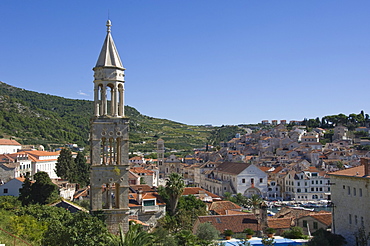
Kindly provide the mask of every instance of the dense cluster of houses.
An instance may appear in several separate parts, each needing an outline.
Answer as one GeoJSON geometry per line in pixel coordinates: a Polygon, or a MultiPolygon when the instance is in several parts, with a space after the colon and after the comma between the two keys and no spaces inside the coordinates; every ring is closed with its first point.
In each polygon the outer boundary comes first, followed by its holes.
{"type": "MultiPolygon", "coordinates": [[[[367,161],[370,156],[370,152],[354,148],[354,144],[367,145],[360,139],[351,139],[347,136],[348,130],[342,126],[335,127],[332,141],[322,145],[320,141],[326,133],[324,129],[318,128],[308,131],[303,127],[297,126],[288,130],[285,124],[279,124],[268,130],[247,131],[246,135],[239,135],[227,142],[220,143],[219,150],[203,151],[197,150],[191,155],[181,158],[171,155],[164,159],[164,140],[158,139],[158,159],[154,160],[138,156],[130,158],[129,184],[130,188],[129,198],[130,218],[149,228],[154,227],[159,219],[165,215],[166,205],[157,192],[157,187],[164,184],[168,175],[175,172],[183,175],[185,182],[188,186],[182,195],[193,195],[205,202],[210,215],[199,217],[194,226],[194,231],[200,223],[210,222],[221,232],[226,229],[231,229],[235,232],[242,232],[246,227],[257,231],[264,227],[275,228],[279,233],[294,226],[301,226],[307,234],[321,228],[330,229],[334,232],[346,235],[347,240],[354,240],[352,236],[360,227],[369,228],[369,213],[350,208],[353,200],[365,207],[369,207],[369,165],[367,161]],[[223,195],[228,194],[241,194],[247,197],[257,194],[267,201],[292,201],[296,202],[331,201],[334,206],[335,213],[324,211],[319,212],[289,208],[283,208],[273,216],[267,216],[266,209],[256,213],[246,213],[243,208],[229,201],[223,201],[223,195]]],[[[45,171],[60,187],[61,195],[68,200],[80,201],[89,198],[89,186],[81,189],[58,178],[54,171],[59,152],[52,152],[22,148],[20,144],[13,140],[1,139],[0,146],[0,195],[18,195],[26,173],[34,174],[39,171],[45,171]]],[[[102,192],[106,194],[105,199],[112,199],[113,195],[109,187],[102,187],[102,192]]],[[[366,128],[359,128],[355,131],[370,131],[366,128]]]]}

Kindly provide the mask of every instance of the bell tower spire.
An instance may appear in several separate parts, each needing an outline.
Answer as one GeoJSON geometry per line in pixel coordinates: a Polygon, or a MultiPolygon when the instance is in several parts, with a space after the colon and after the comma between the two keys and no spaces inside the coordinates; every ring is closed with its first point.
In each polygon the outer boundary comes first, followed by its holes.
{"type": "Polygon", "coordinates": [[[111,35],[111,22],[109,19],[106,24],[107,28],[107,34],[96,65],[93,69],[94,73],[94,114],[91,120],[90,135],[91,152],[90,153],[91,166],[90,193],[91,213],[102,211],[106,217],[106,221],[108,229],[111,233],[118,234],[121,227],[124,232],[128,230],[128,220],[129,208],[128,191],[129,187],[128,178],[129,163],[128,152],[128,132],[129,120],[124,114],[124,73],[125,69],[122,65],[119,55],[111,35]]]}
{"type": "Polygon", "coordinates": [[[122,64],[121,60],[113,40],[111,33],[111,27],[112,25],[109,19],[106,24],[107,28],[107,34],[95,67],[93,68],[94,74],[94,115],[97,117],[124,117],[124,73],[125,69],[122,64]],[[108,108],[108,98],[110,98],[110,105],[108,108]]]}

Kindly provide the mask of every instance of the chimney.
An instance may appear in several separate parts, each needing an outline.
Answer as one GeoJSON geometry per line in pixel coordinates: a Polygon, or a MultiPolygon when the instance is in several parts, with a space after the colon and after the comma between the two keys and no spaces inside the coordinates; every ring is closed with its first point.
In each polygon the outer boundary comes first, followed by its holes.
{"type": "Polygon", "coordinates": [[[137,195],[137,201],[140,206],[142,202],[142,192],[143,194],[142,188],[138,188],[137,195]]]}
{"type": "Polygon", "coordinates": [[[364,165],[365,175],[363,176],[369,176],[370,174],[370,165],[369,161],[370,163],[370,158],[361,158],[361,165],[364,165]]]}

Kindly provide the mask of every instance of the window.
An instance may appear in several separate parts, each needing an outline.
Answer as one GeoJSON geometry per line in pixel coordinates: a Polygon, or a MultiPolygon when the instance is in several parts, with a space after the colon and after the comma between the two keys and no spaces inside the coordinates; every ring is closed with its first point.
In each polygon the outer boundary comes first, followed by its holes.
{"type": "Polygon", "coordinates": [[[353,195],[356,196],[356,188],[353,188],[353,195]]]}
{"type": "Polygon", "coordinates": [[[322,184],[322,180],[320,180],[320,184],[322,184]]]}
{"type": "Polygon", "coordinates": [[[357,215],[354,216],[355,220],[355,221],[356,226],[358,222],[357,215]]]}
{"type": "Polygon", "coordinates": [[[300,182],[297,182],[297,186],[300,186],[300,182]]]}
{"type": "Polygon", "coordinates": [[[320,187],[319,190],[322,191],[322,187],[320,187]]]}
{"type": "Polygon", "coordinates": [[[308,192],[308,190],[309,189],[305,188],[305,192],[308,192]]]}
{"type": "Polygon", "coordinates": [[[314,184],[314,180],[312,180],[311,183],[314,184]]]}
{"type": "Polygon", "coordinates": [[[155,204],[155,200],[144,200],[143,203],[144,206],[154,206],[155,204]]]}
{"type": "Polygon", "coordinates": [[[305,220],[303,220],[303,227],[307,228],[307,221],[305,220]]]}
{"type": "Polygon", "coordinates": [[[301,189],[299,187],[297,190],[297,193],[300,193],[301,191],[301,189]]]}
{"type": "Polygon", "coordinates": [[[316,184],[318,184],[318,180],[316,180],[316,184]]]}
{"type": "Polygon", "coordinates": [[[251,179],[251,183],[253,186],[254,182],[254,178],[251,179]]]}
{"type": "Polygon", "coordinates": [[[245,179],[242,179],[242,183],[245,183],[245,179]]]}
{"type": "Polygon", "coordinates": [[[317,222],[313,222],[313,229],[318,229],[318,223],[317,222]]]}
{"type": "Polygon", "coordinates": [[[349,195],[351,195],[351,190],[349,186],[347,186],[348,194],[349,195]]]}
{"type": "Polygon", "coordinates": [[[352,224],[352,217],[350,213],[349,216],[349,224],[352,224]]]}
{"type": "Polygon", "coordinates": [[[359,191],[359,196],[362,197],[362,188],[360,188],[359,191]]]}
{"type": "Polygon", "coordinates": [[[343,189],[345,189],[345,185],[343,185],[343,189]]]}
{"type": "Polygon", "coordinates": [[[8,193],[8,189],[6,188],[4,188],[4,193],[3,191],[4,194],[8,193]]]}
{"type": "Polygon", "coordinates": [[[314,188],[312,186],[311,191],[314,191],[314,188]]]}
{"type": "Polygon", "coordinates": [[[264,182],[263,181],[263,178],[260,178],[260,183],[264,182]]]}

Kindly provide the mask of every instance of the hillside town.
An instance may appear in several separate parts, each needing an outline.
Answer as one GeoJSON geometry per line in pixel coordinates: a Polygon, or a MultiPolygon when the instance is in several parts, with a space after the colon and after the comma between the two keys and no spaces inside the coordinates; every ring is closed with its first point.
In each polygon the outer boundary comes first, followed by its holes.
{"type": "MultiPolygon", "coordinates": [[[[272,227],[279,236],[293,226],[301,226],[305,234],[309,235],[321,228],[343,236],[350,245],[354,243],[357,230],[361,227],[368,228],[368,210],[362,208],[368,206],[369,196],[368,184],[370,175],[370,151],[356,148],[367,144],[359,139],[352,139],[347,136],[348,130],[342,126],[336,126],[334,130],[333,141],[322,145],[319,140],[325,135],[325,129],[318,128],[310,129],[297,125],[288,130],[287,125],[283,123],[267,129],[249,129],[250,133],[243,135],[238,134],[228,142],[221,142],[218,149],[208,145],[208,150],[195,150],[193,154],[180,158],[172,154],[165,158],[166,149],[164,140],[157,139],[157,159],[147,159],[143,156],[137,155],[129,159],[129,219],[139,222],[149,230],[153,229],[166,212],[166,204],[158,192],[158,186],[164,186],[169,176],[173,173],[181,174],[187,187],[183,191],[183,196],[192,195],[204,202],[207,206],[208,215],[198,217],[193,226],[194,233],[200,223],[210,222],[221,234],[228,229],[240,234],[248,227],[258,232],[272,227]],[[226,198],[238,195],[251,198],[254,194],[262,198],[264,206],[252,212],[226,198]]],[[[18,196],[27,172],[31,175],[41,171],[46,172],[55,184],[59,186],[60,195],[69,206],[74,202],[89,201],[89,187],[80,187],[57,176],[55,172],[60,150],[52,152],[44,151],[42,147],[21,146],[17,141],[10,139],[0,139],[0,196],[18,196]]],[[[368,128],[361,127],[354,130],[369,132],[368,128]]]]}
{"type": "Polygon", "coordinates": [[[207,143],[186,156],[177,156],[175,150],[166,149],[165,136],[157,136],[152,153],[129,153],[129,118],[125,115],[124,98],[125,71],[111,34],[111,20],[106,21],[107,33],[94,69],[94,88],[93,115],[91,115],[88,153],[83,152],[84,148],[73,143],[63,144],[58,148],[45,151],[45,146],[21,145],[15,137],[0,139],[0,190],[1,206],[8,219],[12,233],[0,228],[10,236],[23,241],[20,237],[28,235],[18,228],[34,225],[37,230],[28,230],[30,234],[43,228],[42,234],[28,238],[40,245],[268,245],[345,245],[367,245],[370,238],[370,211],[369,207],[370,191],[370,128],[365,125],[350,130],[343,124],[332,124],[329,129],[308,126],[296,121],[263,121],[257,125],[243,126],[243,134],[237,133],[232,139],[212,145],[207,143]],[[36,205],[63,208],[49,213],[46,208],[36,205]],[[156,155],[155,159],[145,158],[147,154],[156,155]],[[17,206],[22,208],[10,214],[17,206]],[[320,244],[325,240],[330,240],[325,244],[320,244]],[[85,243],[95,237],[89,244],[85,243]]]}

